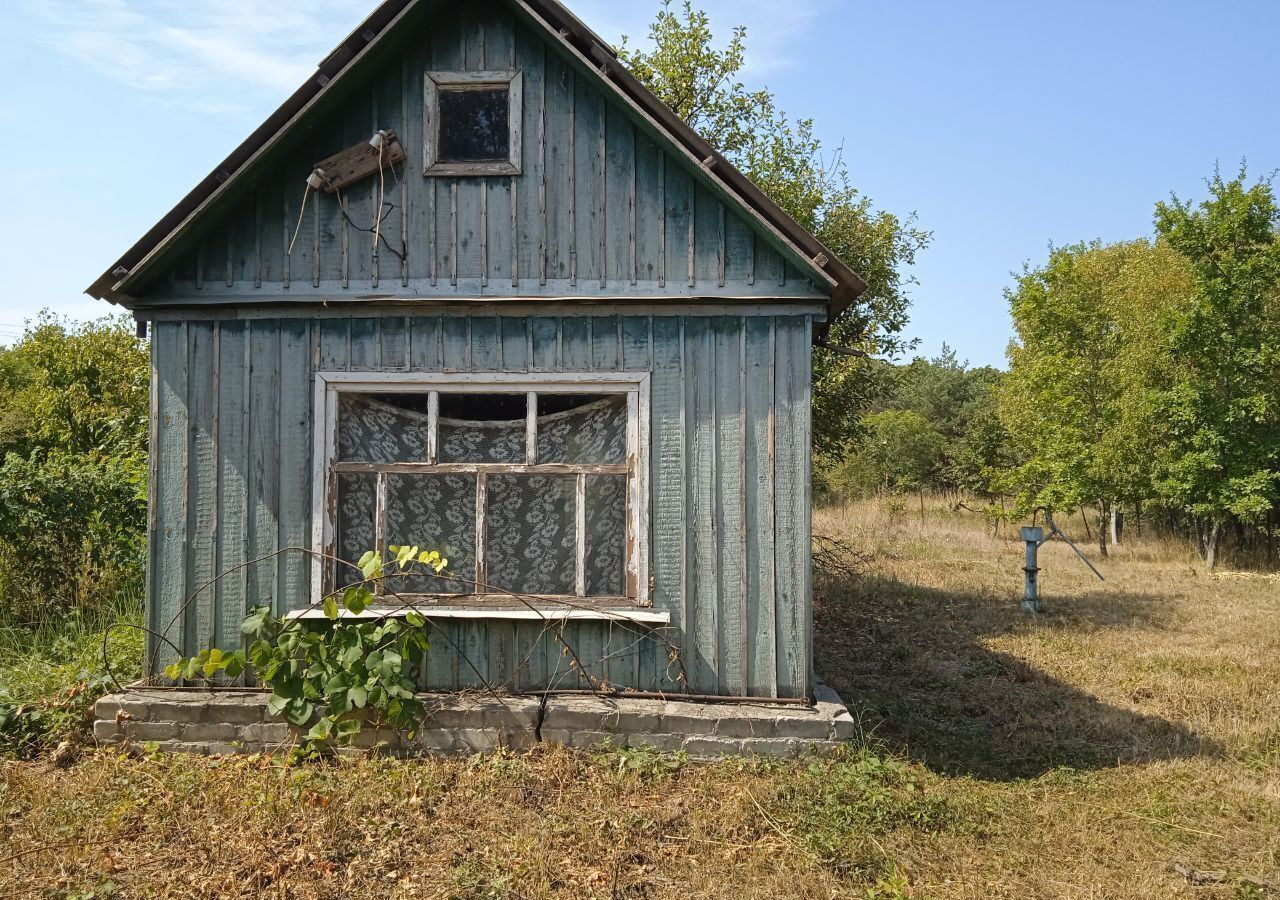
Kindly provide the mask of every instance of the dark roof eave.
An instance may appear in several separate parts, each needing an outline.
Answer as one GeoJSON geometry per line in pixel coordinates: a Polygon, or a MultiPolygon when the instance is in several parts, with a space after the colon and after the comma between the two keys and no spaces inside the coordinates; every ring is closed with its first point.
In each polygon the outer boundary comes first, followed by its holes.
{"type": "MultiPolygon", "coordinates": [[[[597,62],[600,72],[664,127],[670,136],[692,152],[714,178],[718,178],[745,204],[774,227],[834,283],[830,300],[830,321],[866,290],[865,282],[674,113],[617,61],[617,52],[557,0],[516,0],[572,44],[588,59],[597,62]]],[[[85,291],[93,297],[129,307],[131,298],[118,291],[121,281],[311,101],[331,81],[347,67],[349,63],[415,0],[386,0],[321,63],[316,72],[218,166],[85,291]]]]}

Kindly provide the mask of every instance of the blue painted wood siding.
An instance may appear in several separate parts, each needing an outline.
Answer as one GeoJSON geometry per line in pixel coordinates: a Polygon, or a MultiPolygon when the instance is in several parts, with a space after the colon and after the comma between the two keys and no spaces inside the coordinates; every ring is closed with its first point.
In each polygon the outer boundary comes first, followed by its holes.
{"type": "MultiPolygon", "coordinates": [[[[150,542],[148,622],[188,653],[210,644],[238,647],[238,626],[248,604],[269,603],[281,613],[310,603],[310,563],[301,553],[276,554],[284,548],[310,546],[314,372],[318,369],[385,371],[651,371],[650,548],[655,607],[672,613],[668,641],[678,649],[692,691],[710,694],[801,696],[811,691],[811,593],[809,561],[810,315],[443,316],[386,311],[374,317],[198,318],[156,321],[153,340],[153,499],[150,542]]],[[[539,624],[492,621],[447,622],[433,646],[422,686],[456,690],[484,683],[522,688],[587,686],[539,624]]],[[[661,642],[620,625],[576,623],[566,633],[593,675],[621,688],[683,690],[676,677],[680,666],[661,642]]]]}
{"type": "Polygon", "coordinates": [[[345,89],[297,126],[287,142],[254,166],[255,181],[202,214],[201,223],[167,258],[168,276],[139,290],[138,305],[396,297],[556,297],[589,296],[696,297],[736,296],[825,298],[825,293],[776,250],[775,237],[715,196],[695,164],[660,147],[645,124],[540,34],[522,24],[505,3],[456,4],[451,12],[424,10],[408,39],[344,81],[345,89]],[[518,69],[523,73],[522,170],[520,175],[482,178],[423,177],[423,75],[425,71],[518,69]],[[319,160],[368,138],[378,129],[394,129],[409,157],[397,170],[353,184],[339,196],[313,192],[302,211],[305,179],[319,160]],[[372,228],[379,196],[386,199],[377,258],[372,228]]]}

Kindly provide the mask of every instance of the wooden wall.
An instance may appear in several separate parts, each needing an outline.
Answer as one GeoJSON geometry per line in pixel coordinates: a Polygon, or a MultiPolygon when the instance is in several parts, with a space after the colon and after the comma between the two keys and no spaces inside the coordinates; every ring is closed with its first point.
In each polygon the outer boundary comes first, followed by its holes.
{"type": "Polygon", "coordinates": [[[424,12],[399,31],[399,42],[341,81],[342,92],[297,126],[287,143],[260,163],[255,181],[203,216],[200,225],[167,259],[168,277],[137,288],[138,305],[318,298],[495,296],[825,297],[746,215],[720,202],[692,163],[662,148],[593,75],[578,68],[542,35],[521,22],[508,4],[490,0],[424,12]],[[519,69],[524,79],[522,174],[510,177],[470,178],[423,177],[422,107],[425,71],[519,69]],[[398,170],[353,185],[341,195],[313,194],[302,212],[305,179],[319,160],[370,137],[378,128],[395,130],[409,157],[398,170]],[[390,207],[380,229],[396,253],[382,246],[375,261],[372,228],[380,195],[390,207]]]}
{"type": "MultiPolygon", "coordinates": [[[[201,318],[156,321],[153,340],[153,497],[150,541],[149,622],[189,653],[209,644],[238,647],[238,627],[248,604],[269,603],[280,612],[309,604],[310,564],[300,553],[270,556],[283,548],[308,546],[311,525],[314,370],[423,371],[652,371],[650,550],[655,607],[672,613],[671,642],[682,649],[692,691],[713,694],[801,696],[811,691],[811,593],[809,563],[810,315],[706,315],[444,316],[388,310],[365,317],[201,318]]],[[[537,623],[470,621],[445,624],[449,636],[436,640],[422,685],[434,689],[456,689],[488,682],[522,688],[583,686],[537,623]]],[[[680,690],[663,645],[616,625],[578,623],[569,638],[594,673],[621,688],[680,690]]]]}

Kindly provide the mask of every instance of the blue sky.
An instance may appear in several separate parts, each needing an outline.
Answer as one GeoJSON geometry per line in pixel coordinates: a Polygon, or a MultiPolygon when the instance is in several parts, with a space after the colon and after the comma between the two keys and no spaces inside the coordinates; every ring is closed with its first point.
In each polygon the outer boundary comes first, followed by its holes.
{"type": "MultiPolygon", "coordinates": [[[[749,83],[769,85],[792,115],[813,117],[830,148],[841,145],[855,184],[881,207],[903,214],[914,211],[935,240],[915,269],[911,333],[930,356],[946,341],[973,363],[1001,364],[1010,330],[1003,290],[1024,261],[1043,260],[1048,246],[1093,238],[1110,241],[1150,234],[1153,205],[1171,192],[1197,198],[1216,161],[1232,172],[1245,157],[1255,176],[1280,168],[1280,3],[1262,0],[1211,3],[1123,0],[1072,3],[827,0],[702,0],[719,31],[744,23],[749,29],[749,83]]],[[[80,318],[111,310],[81,290],[271,112],[373,5],[372,0],[222,0],[217,5],[177,0],[5,0],[0,15],[9,48],[0,63],[0,170],[6,174],[6,201],[0,209],[0,261],[8,283],[0,301],[0,343],[13,337],[25,319],[46,307],[80,318]]],[[[578,13],[607,39],[643,35],[656,3],[568,0],[578,13]]]]}

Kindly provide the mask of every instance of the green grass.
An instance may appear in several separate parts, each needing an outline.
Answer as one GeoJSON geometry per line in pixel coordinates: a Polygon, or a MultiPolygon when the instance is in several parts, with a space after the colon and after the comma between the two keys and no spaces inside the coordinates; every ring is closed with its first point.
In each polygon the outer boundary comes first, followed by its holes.
{"type": "MultiPolygon", "coordinates": [[[[281,758],[198,759],[102,749],[61,771],[45,760],[0,762],[0,856],[25,853],[20,864],[0,868],[0,896],[241,897],[645,898],[849,897],[864,900],[991,900],[995,898],[1263,898],[1280,879],[1280,601],[1275,580],[1244,574],[1209,577],[1182,548],[1153,541],[1125,544],[1104,564],[1102,585],[1061,544],[1047,545],[1042,556],[1047,612],[1032,620],[1018,610],[1023,548],[978,519],[931,506],[925,523],[870,502],[818,513],[816,527],[859,550],[861,574],[818,575],[815,631],[820,675],[849,701],[861,726],[861,737],[837,756],[788,762],[731,759],[711,765],[644,751],[571,752],[554,748],[473,757],[403,761],[361,757],[294,767],[281,758]],[[1177,869],[1213,874],[1213,883],[1191,884],[1177,869]]],[[[27,701],[61,709],[59,698],[98,677],[98,621],[0,636],[0,679],[17,680],[27,701]]],[[[120,666],[136,665],[141,642],[122,636],[120,666]]]]}
{"type": "Polygon", "coordinates": [[[143,621],[138,599],[126,595],[90,611],[40,615],[33,625],[0,627],[0,756],[31,757],[63,740],[84,735],[94,700],[115,686],[111,676],[122,683],[134,682],[141,672],[144,633],[134,627],[143,621]],[[111,628],[104,661],[104,639],[111,628]]]}

